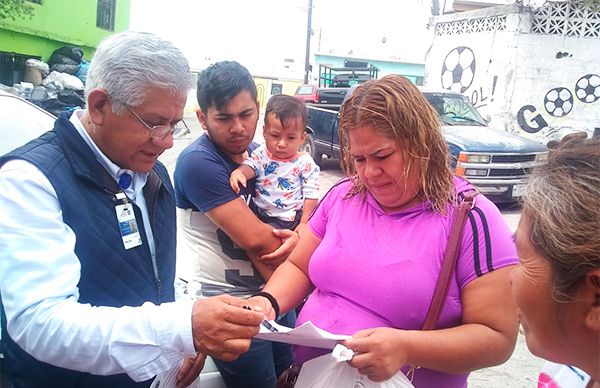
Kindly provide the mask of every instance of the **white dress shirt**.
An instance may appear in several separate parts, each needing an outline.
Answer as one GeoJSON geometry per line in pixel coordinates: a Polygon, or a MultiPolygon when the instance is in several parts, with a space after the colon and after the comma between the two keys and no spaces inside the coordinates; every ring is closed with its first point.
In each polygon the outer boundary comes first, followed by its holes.
{"type": "MultiPolygon", "coordinates": [[[[135,381],[144,381],[159,373],[176,368],[184,357],[195,357],[191,325],[193,301],[188,299],[157,305],[148,302],[139,307],[96,307],[78,302],[79,292],[77,287],[80,277],[80,262],[74,252],[76,236],[63,219],[56,192],[46,177],[34,165],[22,160],[13,160],[0,167],[0,290],[6,314],[8,332],[13,340],[36,359],[60,367],[102,375],[126,373],[135,381]]],[[[146,180],[146,174],[134,174],[133,184],[127,193],[142,209],[145,226],[154,256],[154,245],[143,195],[139,195],[146,180]]],[[[115,179],[122,171],[105,157],[90,139],[75,112],[71,120],[100,162],[115,179]]]]}

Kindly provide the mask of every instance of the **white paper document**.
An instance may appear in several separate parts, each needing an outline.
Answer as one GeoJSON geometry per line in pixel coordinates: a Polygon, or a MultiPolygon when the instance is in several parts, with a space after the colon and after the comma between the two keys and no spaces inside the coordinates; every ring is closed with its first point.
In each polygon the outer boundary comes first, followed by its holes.
{"type": "Polygon", "coordinates": [[[315,326],[309,321],[296,328],[291,328],[277,324],[275,321],[264,321],[260,327],[260,331],[256,338],[266,340],[319,348],[332,349],[340,342],[351,337],[347,335],[332,334],[315,326]]]}

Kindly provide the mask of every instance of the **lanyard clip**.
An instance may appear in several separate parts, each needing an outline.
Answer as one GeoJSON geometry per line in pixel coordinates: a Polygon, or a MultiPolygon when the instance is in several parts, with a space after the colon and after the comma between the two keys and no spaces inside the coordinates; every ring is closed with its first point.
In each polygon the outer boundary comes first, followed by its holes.
{"type": "Polygon", "coordinates": [[[113,201],[117,202],[121,204],[125,204],[129,202],[129,200],[126,194],[122,191],[117,191],[119,192],[114,193],[113,201]]]}

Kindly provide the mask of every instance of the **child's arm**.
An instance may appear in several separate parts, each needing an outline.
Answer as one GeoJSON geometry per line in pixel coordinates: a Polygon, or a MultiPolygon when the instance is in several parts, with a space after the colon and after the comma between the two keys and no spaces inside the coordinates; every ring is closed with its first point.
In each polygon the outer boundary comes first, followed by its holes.
{"type": "Polygon", "coordinates": [[[251,179],[255,177],[255,173],[254,169],[249,166],[243,164],[231,173],[230,178],[230,184],[233,190],[238,194],[240,190],[240,185],[246,188],[247,180],[251,179]]]}
{"type": "Polygon", "coordinates": [[[303,215],[302,215],[300,223],[307,223],[310,215],[317,205],[318,201],[317,199],[310,199],[306,198],[305,200],[304,198],[303,209],[303,215]]]}
{"type": "Polygon", "coordinates": [[[307,227],[307,223],[310,215],[317,205],[318,201],[317,199],[310,199],[306,198],[308,199],[304,199],[303,208],[303,213],[299,225],[294,230],[301,236],[303,231],[307,227]]]}
{"type": "Polygon", "coordinates": [[[319,167],[310,156],[304,154],[303,159],[304,166],[302,168],[303,173],[302,174],[303,181],[302,186],[302,194],[304,198],[303,207],[303,214],[299,224],[294,230],[301,236],[305,228],[307,228],[307,223],[310,216],[318,204],[319,190],[319,184],[318,180],[320,171],[319,167]]]}

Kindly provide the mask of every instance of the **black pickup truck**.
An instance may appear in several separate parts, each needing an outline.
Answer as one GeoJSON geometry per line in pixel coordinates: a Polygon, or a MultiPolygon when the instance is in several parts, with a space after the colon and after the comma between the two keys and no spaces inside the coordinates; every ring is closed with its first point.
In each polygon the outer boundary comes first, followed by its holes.
{"type": "Polygon", "coordinates": [[[295,97],[304,101],[308,104],[317,104],[322,107],[326,107],[330,106],[334,108],[342,103],[348,91],[349,87],[323,88],[313,84],[303,84],[296,88],[295,97]]]}
{"type": "MultiPolygon", "coordinates": [[[[526,176],[535,165],[545,162],[548,156],[548,150],[543,144],[514,134],[488,127],[487,123],[463,95],[449,91],[433,91],[421,90],[438,114],[442,125],[442,130],[452,156],[451,165],[457,175],[463,175],[482,192],[496,202],[512,202],[521,195],[526,176]]],[[[331,158],[339,158],[339,135],[338,131],[339,115],[339,106],[326,109],[313,105],[308,105],[307,137],[303,150],[311,155],[319,165],[324,155],[331,158]]],[[[347,90],[348,94],[352,93],[354,87],[347,90]]]]}
{"type": "Polygon", "coordinates": [[[376,79],[379,71],[377,67],[360,62],[356,63],[360,66],[332,67],[323,64],[319,65],[319,84],[308,84],[300,85],[295,92],[295,96],[303,100],[307,103],[312,103],[324,108],[329,108],[336,109],[343,101],[347,93],[351,86],[363,83],[371,79],[376,79]]]}

